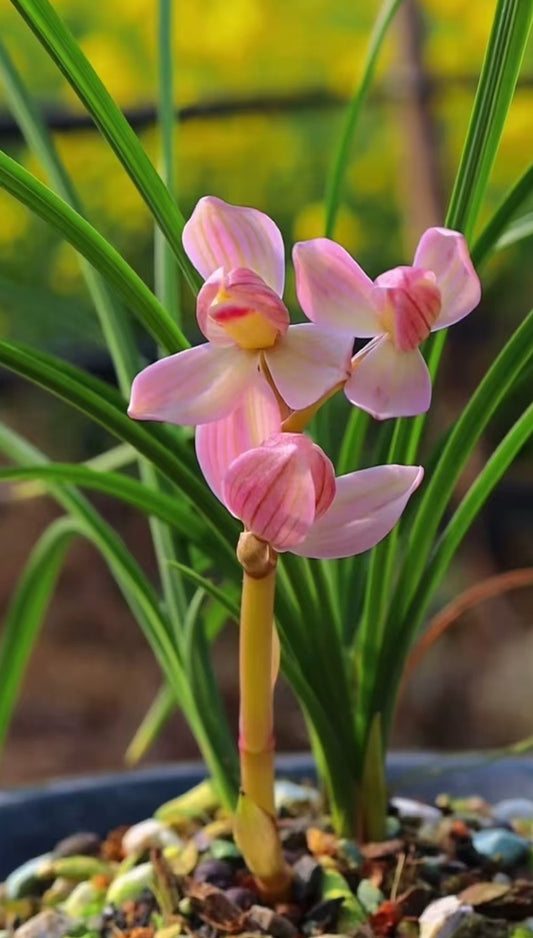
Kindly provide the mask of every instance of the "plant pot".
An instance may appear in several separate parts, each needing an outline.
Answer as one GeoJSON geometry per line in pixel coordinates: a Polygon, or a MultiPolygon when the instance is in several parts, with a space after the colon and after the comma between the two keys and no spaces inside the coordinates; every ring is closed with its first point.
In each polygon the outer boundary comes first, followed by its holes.
{"type": "MultiPolygon", "coordinates": [[[[63,837],[81,830],[103,834],[120,824],[131,824],[150,816],[159,805],[198,783],[203,777],[203,766],[197,762],[143,769],[118,774],[54,781],[38,789],[29,788],[0,792],[0,881],[22,862],[49,850],[63,837]]],[[[391,792],[430,800],[442,791],[458,796],[479,795],[491,802],[514,797],[527,797],[533,799],[533,757],[516,757],[490,761],[474,755],[444,755],[433,753],[398,753],[390,754],[388,761],[388,774],[391,792]]],[[[295,779],[314,776],[313,763],[308,755],[282,756],[278,761],[278,774],[295,779]]]]}

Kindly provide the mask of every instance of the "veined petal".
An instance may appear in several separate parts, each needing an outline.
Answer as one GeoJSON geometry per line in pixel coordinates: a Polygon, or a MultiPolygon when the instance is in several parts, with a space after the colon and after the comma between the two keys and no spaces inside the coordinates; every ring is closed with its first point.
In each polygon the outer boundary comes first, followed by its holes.
{"type": "Polygon", "coordinates": [[[290,326],[287,333],[273,348],[265,350],[264,354],[275,385],[290,408],[300,410],[312,404],[336,384],[345,380],[350,373],[350,362],[353,343],[351,336],[332,332],[308,323],[290,326]]]}
{"type": "Polygon", "coordinates": [[[224,418],[198,426],[195,436],[196,454],[203,474],[208,484],[216,496],[223,502],[223,481],[230,464],[240,455],[250,449],[258,446],[273,434],[281,431],[281,418],[278,405],[273,393],[264,377],[258,373],[254,381],[246,387],[235,409],[224,418]]]}
{"type": "Polygon", "coordinates": [[[265,282],[281,296],[283,292],[285,269],[283,240],[278,227],[267,215],[253,208],[233,206],[216,197],[209,196],[201,198],[184,228],[182,238],[185,251],[196,268],[205,279],[221,266],[227,271],[237,268],[247,268],[260,275],[265,282]]]}
{"type": "Polygon", "coordinates": [[[258,366],[258,355],[235,347],[223,348],[207,343],[159,360],[146,368],[133,381],[130,404],[128,411],[130,417],[140,420],[155,420],[184,425],[194,425],[220,419],[230,412],[236,405],[249,382],[254,380],[258,366]]]}
{"type": "Polygon", "coordinates": [[[377,419],[386,419],[392,417],[414,416],[428,410],[431,400],[431,379],[424,359],[418,348],[411,351],[398,351],[388,336],[381,336],[364,347],[352,361],[353,373],[344,386],[345,394],[350,402],[368,412],[377,419]]]}
{"type": "Polygon", "coordinates": [[[292,250],[296,277],[296,289],[298,300],[307,317],[321,326],[349,333],[353,337],[372,337],[382,331],[372,299],[372,281],[344,248],[327,238],[319,238],[297,243],[292,250]]]}
{"type": "Polygon", "coordinates": [[[241,347],[257,349],[273,345],[278,335],[285,335],[289,326],[289,313],[281,298],[254,271],[238,268],[227,273],[219,267],[206,281],[198,294],[197,305],[197,320],[202,331],[209,340],[220,345],[237,344],[241,347]]]}
{"type": "Polygon", "coordinates": [[[224,502],[230,511],[242,520],[248,529],[280,551],[290,549],[303,540],[314,520],[316,509],[316,493],[309,459],[313,444],[300,434],[286,434],[280,433],[259,447],[249,450],[233,461],[226,474],[223,488],[224,502]]]}
{"type": "Polygon", "coordinates": [[[441,311],[433,327],[434,330],[444,328],[460,320],[474,309],[479,303],[481,295],[480,282],[472,263],[465,238],[458,232],[443,228],[430,228],[423,235],[415,252],[414,266],[431,270],[435,273],[442,300],[441,311]]]}
{"type": "Polygon", "coordinates": [[[330,508],[312,527],[304,541],[292,548],[292,552],[308,557],[321,558],[338,558],[352,556],[370,549],[389,533],[399,519],[411,495],[419,485],[423,477],[423,467],[413,466],[390,465],[361,470],[338,478],[335,498],[330,508]]]}

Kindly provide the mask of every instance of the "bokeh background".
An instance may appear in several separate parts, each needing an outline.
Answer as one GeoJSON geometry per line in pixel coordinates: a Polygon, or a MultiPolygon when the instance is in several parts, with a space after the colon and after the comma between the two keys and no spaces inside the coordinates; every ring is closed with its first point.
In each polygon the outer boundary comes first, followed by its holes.
{"type": "MultiPolygon", "coordinates": [[[[179,202],[186,216],[203,193],[262,208],[278,221],[287,243],[323,234],[325,177],[339,136],[344,105],[355,85],[378,4],[323,0],[209,0],[177,4],[173,36],[176,70],[175,100],[182,117],[176,126],[179,202]]],[[[407,260],[422,230],[441,222],[460,154],[495,3],[479,0],[406,0],[385,47],[374,88],[357,132],[335,236],[372,275],[407,260]]],[[[72,549],[33,658],[0,768],[0,784],[28,783],[51,776],[120,767],[125,747],[159,687],[156,666],[107,571],[92,550],[81,542],[72,549]]],[[[499,596],[464,615],[432,650],[405,689],[396,732],[397,745],[454,748],[502,745],[533,733],[533,588],[499,596]]],[[[72,249],[7,195],[0,191],[0,333],[61,354],[111,381],[113,376],[72,249]]],[[[55,131],[55,141],[94,222],[151,285],[153,281],[153,233],[148,212],[110,150],[83,116],[80,104],[8,2],[0,7],[0,34],[55,131]]],[[[157,88],[157,0],[54,0],[95,68],[132,121],[152,159],[158,161],[159,138],[153,119],[157,88]]],[[[485,268],[482,307],[450,334],[432,418],[433,434],[451,423],[504,340],[529,309],[533,292],[532,244],[527,241],[499,253],[485,268]]],[[[468,537],[440,593],[440,606],[497,572],[533,565],[533,452],[526,448],[468,537]]],[[[86,460],[110,444],[104,433],[44,394],[2,372],[0,376],[0,417],[59,460],[86,460]]],[[[0,613],[4,611],[32,544],[58,510],[46,497],[23,498],[8,489],[0,492],[0,613]]],[[[482,223],[531,159],[533,140],[533,51],[530,47],[483,209],[482,223]]],[[[145,522],[124,507],[100,497],[95,501],[155,578],[155,566],[145,522]]],[[[531,381],[524,381],[482,441],[466,475],[472,474],[531,397],[531,381]]],[[[305,729],[288,689],[281,684],[278,694],[279,749],[306,748],[305,729]]],[[[196,747],[182,720],[176,714],[149,755],[150,761],[195,757],[196,747]]],[[[217,670],[231,714],[236,712],[236,635],[229,626],[216,645],[217,670]]],[[[0,86],[0,145],[39,176],[41,168],[23,145],[6,107],[0,86]]],[[[194,336],[193,309],[185,293],[186,327],[194,336]]],[[[289,278],[288,303],[294,307],[293,285],[289,278]]]]}

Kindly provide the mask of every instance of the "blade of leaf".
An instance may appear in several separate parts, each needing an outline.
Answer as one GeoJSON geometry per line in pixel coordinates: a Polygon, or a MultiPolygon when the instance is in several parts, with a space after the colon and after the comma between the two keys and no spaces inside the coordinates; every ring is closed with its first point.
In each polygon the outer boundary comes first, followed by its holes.
{"type": "Polygon", "coordinates": [[[98,491],[127,503],[148,516],[154,515],[176,529],[207,553],[212,543],[211,537],[200,517],[192,512],[191,506],[178,501],[175,497],[151,489],[134,479],[119,473],[103,471],[96,471],[81,465],[59,463],[55,463],[26,467],[0,468],[0,483],[34,480],[46,482],[71,484],[94,491],[98,491]]]}
{"type": "MultiPolygon", "coordinates": [[[[10,108],[20,127],[28,146],[42,164],[53,186],[68,204],[81,215],[85,214],[83,206],[66,170],[59,157],[52,138],[46,125],[38,113],[16,68],[0,39],[0,74],[10,108]]],[[[140,367],[139,357],[136,350],[130,319],[109,292],[105,283],[86,260],[80,256],[80,266],[88,289],[97,312],[104,337],[112,358],[120,388],[126,396],[129,392],[131,380],[140,367]]],[[[76,327],[79,328],[79,312],[76,316],[76,327]]]]}
{"type": "Polygon", "coordinates": [[[83,218],[63,200],[6,154],[0,151],[0,186],[62,234],[93,266],[114,289],[143,325],[168,352],[174,352],[186,348],[189,344],[179,328],[141,279],[116,250],[83,218]]]}
{"type": "MultiPolygon", "coordinates": [[[[208,736],[203,721],[203,714],[193,697],[174,642],[171,628],[160,608],[158,598],[142,571],[117,534],[99,515],[93,507],[72,487],[50,485],[51,495],[71,514],[72,525],[76,525],[79,534],[91,541],[104,558],[150,645],[192,728],[207,765],[218,787],[225,804],[229,807],[236,801],[237,777],[229,764],[233,761],[236,765],[236,752],[226,722],[219,713],[218,731],[208,736]]],[[[24,464],[44,463],[47,459],[41,452],[13,431],[0,423],[0,449],[11,458],[24,464]]]]}
{"type": "Polygon", "coordinates": [[[213,582],[206,578],[190,567],[177,561],[169,561],[169,566],[177,568],[181,573],[200,588],[222,606],[234,620],[238,622],[240,615],[239,604],[237,603],[221,589],[216,586],[213,582]]]}
{"type": "Polygon", "coordinates": [[[70,520],[61,518],[50,525],[37,541],[26,563],[10,602],[4,621],[0,653],[0,742],[1,751],[16,703],[29,659],[45,616],[47,607],[56,584],[69,545],[76,532],[70,520]]]}
{"type": "Polygon", "coordinates": [[[326,210],[325,233],[326,237],[333,236],[341,195],[352,143],[358,120],[369,91],[374,75],[379,54],[390,25],[403,0],[385,0],[377,16],[370,39],[359,82],[347,110],[341,137],[326,183],[326,210]]]}
{"type": "Polygon", "coordinates": [[[523,203],[533,192],[533,164],[531,164],[506,195],[498,208],[475,242],[471,252],[473,263],[477,266],[481,264],[489,257],[492,250],[504,233],[511,219],[523,203]]]}
{"type": "Polygon", "coordinates": [[[154,743],[176,708],[176,701],[172,689],[167,685],[162,685],[136,731],[125,753],[125,760],[128,767],[137,765],[154,743]]]}
{"type": "Polygon", "coordinates": [[[188,467],[176,444],[172,450],[162,442],[160,434],[126,417],[124,403],[116,392],[106,384],[63,362],[59,362],[52,356],[31,350],[19,344],[0,342],[0,363],[45,388],[88,415],[122,440],[131,444],[179,487],[194,503],[205,519],[214,539],[224,551],[220,553],[221,561],[231,559],[231,567],[234,563],[233,546],[237,540],[237,529],[233,520],[198,477],[188,467]]]}
{"type": "MultiPolygon", "coordinates": [[[[168,190],[173,196],[175,191],[175,125],[173,47],[173,39],[174,5],[173,0],[158,0],[158,121],[161,137],[161,175],[168,190]]],[[[154,232],[154,256],[155,290],[157,296],[176,321],[180,324],[180,289],[179,271],[171,246],[157,225],[154,232]]]]}
{"type": "MultiPolygon", "coordinates": [[[[496,485],[503,476],[526,442],[533,434],[533,405],[532,404],[512,427],[495,450],[458,506],[440,539],[433,555],[426,568],[404,618],[395,633],[394,655],[389,650],[381,665],[379,676],[380,686],[396,690],[399,686],[404,664],[409,650],[426,613],[433,594],[441,580],[467,531],[496,485]]],[[[392,723],[394,694],[387,693],[387,707],[384,713],[384,725],[389,734],[392,723]]]]}
{"type": "Polygon", "coordinates": [[[93,118],[97,126],[114,151],[143,198],[172,247],[185,278],[194,294],[200,282],[186,256],[181,243],[181,233],[184,221],[174,201],[141,145],[136,135],[69,31],[48,0],[11,0],[13,5],[26,21],[36,36],[68,81],[93,118]]]}

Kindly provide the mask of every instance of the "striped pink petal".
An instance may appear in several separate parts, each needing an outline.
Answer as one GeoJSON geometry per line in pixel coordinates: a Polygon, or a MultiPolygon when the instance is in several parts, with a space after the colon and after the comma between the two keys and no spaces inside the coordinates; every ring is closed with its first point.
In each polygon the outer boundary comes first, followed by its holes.
{"type": "Polygon", "coordinates": [[[265,350],[264,355],[275,385],[290,408],[299,410],[311,405],[337,384],[344,381],[350,373],[350,365],[353,342],[350,335],[336,333],[308,323],[291,326],[284,337],[273,348],[265,350]]]}
{"type": "Polygon", "coordinates": [[[280,551],[291,549],[304,539],[315,519],[318,510],[325,511],[333,499],[335,490],[334,470],[329,460],[311,440],[301,434],[280,433],[273,436],[261,446],[246,452],[233,461],[226,475],[224,485],[224,501],[230,511],[242,520],[248,529],[280,551]],[[321,459],[324,465],[318,470],[317,459],[321,459]]]}
{"type": "Polygon", "coordinates": [[[281,297],[283,291],[285,271],[283,242],[279,229],[267,215],[253,208],[233,206],[216,197],[208,196],[200,199],[184,229],[182,237],[184,249],[193,264],[205,280],[221,266],[227,272],[236,268],[247,268],[255,272],[281,297]]]}
{"type": "Polygon", "coordinates": [[[427,411],[431,401],[431,379],[424,359],[418,348],[411,351],[398,351],[388,336],[381,336],[369,343],[353,360],[353,373],[344,386],[345,393],[349,401],[379,419],[395,417],[413,416],[427,411]]]}
{"type": "Polygon", "coordinates": [[[377,278],[373,292],[376,303],[380,309],[382,321],[396,348],[402,351],[411,351],[419,346],[429,335],[439,315],[441,308],[441,295],[433,272],[411,267],[403,266],[388,271],[377,278]]]}
{"type": "Polygon", "coordinates": [[[159,360],[147,367],[134,378],[128,414],[133,419],[162,421],[183,425],[197,425],[222,418],[235,407],[248,384],[254,379],[258,368],[258,355],[233,346],[227,349],[207,343],[159,360]]]}
{"type": "Polygon", "coordinates": [[[330,329],[339,330],[357,337],[372,337],[382,331],[372,299],[373,283],[347,251],[335,242],[325,238],[319,238],[308,241],[297,243],[292,251],[296,278],[296,290],[299,303],[308,318],[319,325],[330,329]]]}
{"type": "Polygon", "coordinates": [[[444,328],[462,319],[479,304],[481,293],[480,282],[472,263],[465,238],[458,232],[443,228],[430,228],[423,234],[415,254],[414,266],[434,271],[442,300],[441,311],[433,328],[438,329],[444,328]]]}
{"type": "Polygon", "coordinates": [[[293,552],[306,557],[319,558],[339,558],[352,556],[370,549],[387,535],[398,521],[410,497],[423,479],[423,467],[391,465],[371,468],[342,476],[336,480],[336,494],[331,506],[321,519],[315,522],[304,540],[292,548],[293,552]]]}
{"type": "Polygon", "coordinates": [[[224,418],[198,426],[195,437],[196,453],[203,474],[208,484],[216,496],[222,501],[224,476],[233,460],[248,450],[260,446],[270,435],[281,432],[281,419],[278,405],[272,391],[263,376],[258,373],[255,379],[246,387],[236,408],[224,418]]]}

